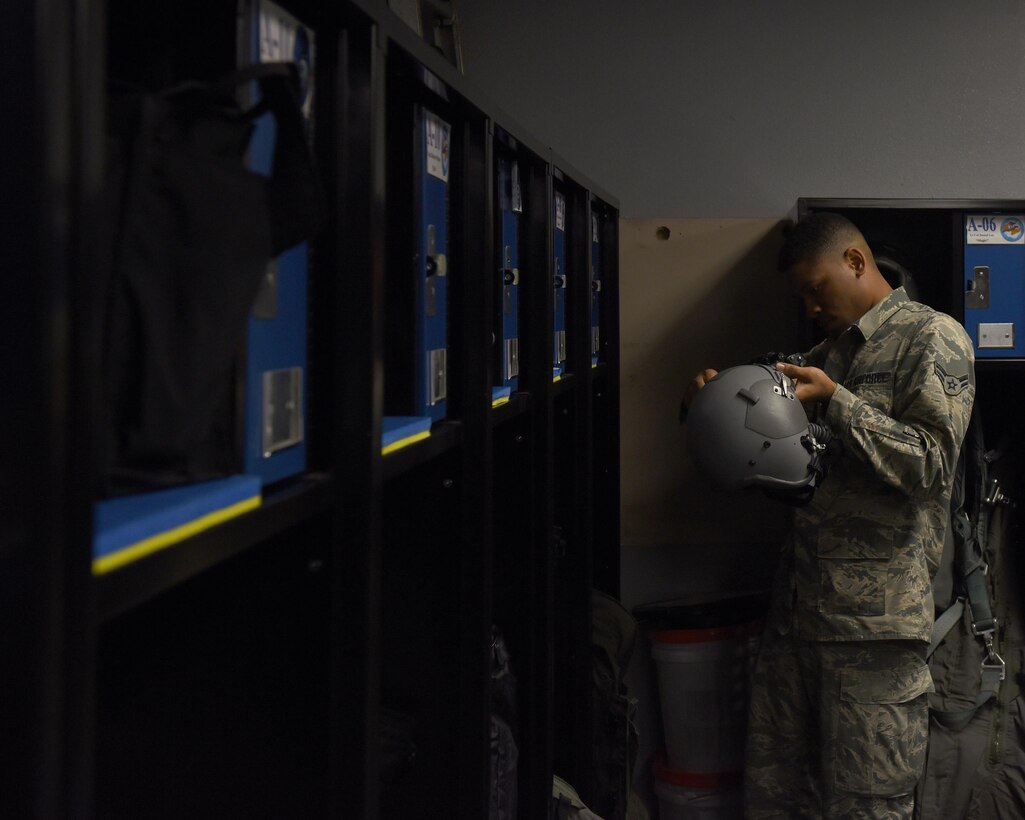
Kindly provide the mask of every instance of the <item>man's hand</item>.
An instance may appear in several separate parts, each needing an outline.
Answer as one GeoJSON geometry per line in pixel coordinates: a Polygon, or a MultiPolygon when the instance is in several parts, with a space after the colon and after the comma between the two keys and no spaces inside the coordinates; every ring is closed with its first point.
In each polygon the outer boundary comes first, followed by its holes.
{"type": "Polygon", "coordinates": [[[795,365],[780,362],[775,365],[776,369],[791,378],[795,384],[797,399],[803,403],[822,402],[828,402],[837,388],[837,384],[820,369],[815,367],[799,367],[795,365]]]}
{"type": "Polygon", "coordinates": [[[689,408],[700,389],[718,374],[718,371],[711,369],[704,369],[694,377],[694,379],[687,385],[683,399],[683,404],[685,408],[689,408]]]}

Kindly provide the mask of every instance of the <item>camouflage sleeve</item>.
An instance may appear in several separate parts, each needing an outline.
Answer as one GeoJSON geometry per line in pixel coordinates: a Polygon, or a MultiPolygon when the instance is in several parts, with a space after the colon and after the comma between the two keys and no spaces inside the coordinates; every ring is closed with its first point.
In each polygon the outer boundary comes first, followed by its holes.
{"type": "Polygon", "coordinates": [[[846,450],[867,463],[884,482],[915,499],[934,497],[951,484],[970,416],[975,393],[973,345],[961,325],[944,314],[933,314],[930,320],[920,327],[894,368],[893,417],[887,416],[842,386],[838,387],[827,407],[826,422],[835,434],[839,434],[846,450]]]}

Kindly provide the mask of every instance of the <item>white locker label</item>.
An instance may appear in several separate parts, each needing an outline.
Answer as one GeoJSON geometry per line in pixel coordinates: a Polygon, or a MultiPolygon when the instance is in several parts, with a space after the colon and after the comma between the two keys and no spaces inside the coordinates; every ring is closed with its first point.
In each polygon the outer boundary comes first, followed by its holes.
{"type": "Polygon", "coordinates": [[[312,109],[315,43],[313,33],[277,4],[268,0],[262,0],[259,4],[259,62],[295,62],[300,76],[301,105],[305,118],[311,119],[312,109]]]}
{"type": "Polygon", "coordinates": [[[523,206],[518,163],[513,162],[511,166],[511,211],[519,213],[523,213],[523,206]]]}
{"type": "Polygon", "coordinates": [[[564,231],[565,229],[565,199],[562,194],[556,193],[555,196],[555,226],[557,230],[564,231]]]}
{"type": "Polygon", "coordinates": [[[965,242],[970,245],[993,244],[1025,244],[1025,217],[1018,215],[973,214],[965,216],[965,242]]]}
{"type": "Polygon", "coordinates": [[[427,173],[447,183],[449,176],[450,144],[450,125],[433,114],[425,111],[424,125],[426,138],[427,154],[427,173]]]}

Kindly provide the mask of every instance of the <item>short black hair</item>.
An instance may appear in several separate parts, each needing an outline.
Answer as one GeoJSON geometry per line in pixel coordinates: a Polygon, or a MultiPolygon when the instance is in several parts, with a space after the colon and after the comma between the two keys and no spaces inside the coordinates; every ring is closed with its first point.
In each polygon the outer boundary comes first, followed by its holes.
{"type": "Polygon", "coordinates": [[[777,267],[780,272],[790,271],[797,265],[820,258],[840,244],[861,237],[861,232],[850,220],[839,214],[828,212],[816,212],[804,217],[799,221],[784,229],[784,244],[778,255],[777,267]]]}

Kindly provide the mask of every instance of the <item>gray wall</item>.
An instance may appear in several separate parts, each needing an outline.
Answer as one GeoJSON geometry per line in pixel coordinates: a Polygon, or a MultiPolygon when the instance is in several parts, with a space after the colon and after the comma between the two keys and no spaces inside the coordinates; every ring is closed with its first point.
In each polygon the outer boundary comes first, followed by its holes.
{"type": "Polygon", "coordinates": [[[798,196],[947,197],[1022,197],[1025,193],[1025,6],[1021,0],[862,0],[854,3],[830,0],[634,0],[459,0],[466,76],[535,136],[620,199],[623,217],[779,217],[788,213],[798,196]]]}

